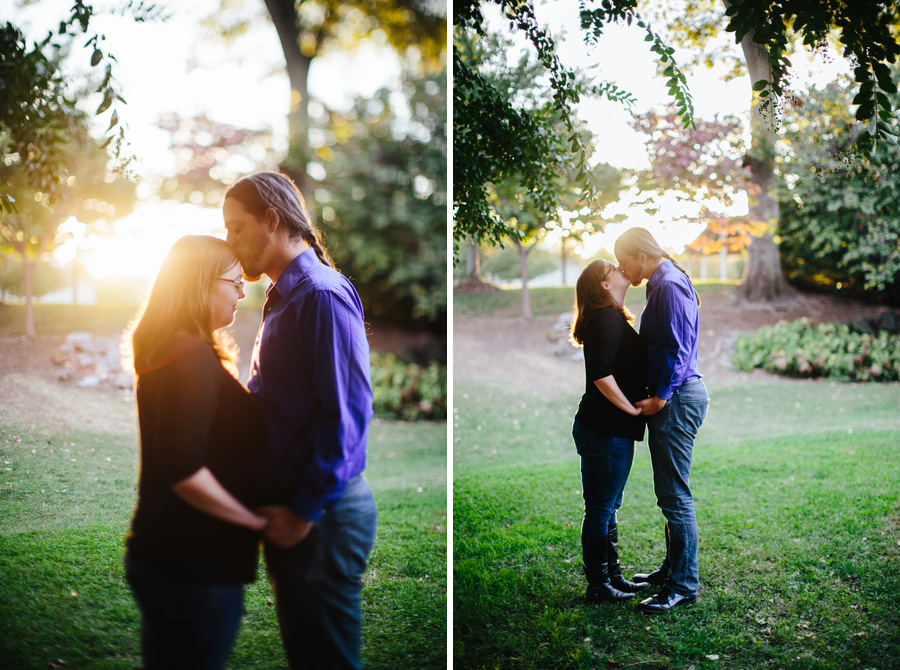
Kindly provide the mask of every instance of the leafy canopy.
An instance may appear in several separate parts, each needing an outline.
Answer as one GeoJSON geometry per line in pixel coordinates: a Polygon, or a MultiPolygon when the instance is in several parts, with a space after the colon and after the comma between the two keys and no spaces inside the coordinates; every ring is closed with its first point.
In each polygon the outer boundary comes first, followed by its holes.
{"type": "MultiPolygon", "coordinates": [[[[807,49],[817,50],[830,40],[840,43],[843,55],[854,63],[856,120],[865,127],[856,137],[856,148],[874,152],[881,143],[896,144],[893,102],[890,97],[897,90],[890,67],[900,53],[896,28],[898,22],[893,0],[874,0],[850,3],[822,3],[809,0],[745,0],[724,3],[725,30],[739,42],[749,33],[771,65],[771,79],[753,82],[753,89],[777,126],[791,71],[790,57],[792,42],[798,41],[807,49]]],[[[502,240],[505,224],[489,214],[486,186],[512,164],[522,173],[522,189],[537,191],[547,178],[539,173],[549,167],[541,161],[541,128],[502,96],[460,56],[454,42],[454,238],[477,237],[489,242],[502,240]]],[[[576,167],[576,177],[586,182],[588,150],[576,127],[574,108],[582,94],[575,72],[565,67],[556,55],[553,37],[537,23],[531,0],[489,0],[500,8],[511,28],[525,34],[546,70],[553,90],[552,102],[570,132],[570,160],[576,167]]],[[[674,53],[639,11],[637,0],[579,0],[581,24],[587,44],[602,39],[604,28],[613,21],[637,25],[658,58],[677,112],[685,127],[694,127],[694,111],[684,75],[673,59],[674,53]]],[[[481,0],[454,1],[454,24],[483,34],[485,24],[481,0]]],[[[721,6],[718,0],[688,0],[674,7],[667,5],[667,14],[675,23],[674,8],[688,21],[721,6]]],[[[699,41],[714,35],[716,31],[699,29],[689,33],[699,41]]],[[[584,182],[584,196],[588,201],[597,194],[584,182]]]]}

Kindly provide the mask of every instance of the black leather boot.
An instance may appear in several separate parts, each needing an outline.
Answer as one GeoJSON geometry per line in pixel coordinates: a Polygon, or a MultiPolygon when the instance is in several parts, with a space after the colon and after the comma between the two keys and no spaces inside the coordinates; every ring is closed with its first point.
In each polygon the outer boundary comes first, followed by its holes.
{"type": "Polygon", "coordinates": [[[654,586],[662,586],[666,579],[670,570],[669,552],[670,546],[670,533],[668,523],[665,524],[665,532],[666,554],[661,566],[657,569],[649,573],[636,573],[633,578],[635,582],[644,582],[654,586]]]}
{"type": "Polygon", "coordinates": [[[590,603],[623,601],[635,597],[635,593],[624,592],[611,585],[608,573],[608,535],[597,537],[589,537],[582,535],[583,565],[588,584],[585,596],[586,601],[590,603]]]}
{"type": "Polygon", "coordinates": [[[629,581],[622,576],[621,568],[619,563],[618,546],[618,539],[617,524],[611,523],[608,528],[608,574],[611,585],[620,591],[631,593],[638,593],[643,591],[650,587],[649,583],[644,581],[636,583],[629,581]]]}

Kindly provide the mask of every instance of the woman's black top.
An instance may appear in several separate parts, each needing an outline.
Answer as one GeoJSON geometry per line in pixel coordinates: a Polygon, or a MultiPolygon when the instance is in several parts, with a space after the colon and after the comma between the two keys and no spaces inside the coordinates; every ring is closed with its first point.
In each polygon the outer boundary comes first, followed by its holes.
{"type": "Polygon", "coordinates": [[[643,439],[646,421],[644,416],[632,416],[618,408],[601,393],[593,381],[612,375],[627,399],[633,403],[647,397],[646,388],[647,350],[639,336],[618,310],[613,307],[606,307],[596,311],[586,322],[583,344],[586,378],[586,388],[575,417],[578,422],[607,436],[626,438],[638,441],[643,439]]]}
{"type": "Polygon", "coordinates": [[[171,487],[206,466],[227,491],[249,507],[263,503],[263,462],[265,451],[265,426],[263,414],[250,393],[226,371],[210,344],[198,339],[188,342],[151,369],[138,372],[137,399],[141,444],[138,499],[127,541],[128,552],[148,568],[175,581],[207,585],[235,585],[255,580],[260,536],[250,530],[215,518],[186,503],[171,487]]]}

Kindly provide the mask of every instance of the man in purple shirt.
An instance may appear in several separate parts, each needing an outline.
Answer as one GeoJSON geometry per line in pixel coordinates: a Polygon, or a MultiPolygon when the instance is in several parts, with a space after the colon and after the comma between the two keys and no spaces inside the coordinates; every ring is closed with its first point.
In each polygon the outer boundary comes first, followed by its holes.
{"type": "Polygon", "coordinates": [[[648,418],[649,444],[657,503],[666,518],[666,557],[659,569],[651,573],[635,575],[634,580],[648,582],[662,587],[656,595],[641,602],[639,608],[648,613],[664,612],[695,601],[699,584],[698,533],[689,477],[694,438],[707,413],[709,399],[697,365],[700,301],[686,273],[662,250],[649,232],[641,228],[628,229],[616,242],[615,252],[621,272],[636,286],[647,278],[647,300],[641,316],[640,334],[648,348],[649,370],[648,386],[653,396],[636,404],[648,418]]]}
{"type": "Polygon", "coordinates": [[[299,191],[285,176],[263,172],[244,177],[227,191],[224,207],[225,226],[248,280],[255,281],[265,273],[271,281],[252,357],[249,387],[266,414],[269,480],[274,504],[257,510],[270,520],[264,532],[266,563],[275,594],[282,639],[291,668],[361,668],[361,581],[376,534],[376,509],[372,494],[362,474],[365,467],[368,424],[373,415],[368,346],[361,302],[351,283],[335,270],[310,223],[299,191]]]}

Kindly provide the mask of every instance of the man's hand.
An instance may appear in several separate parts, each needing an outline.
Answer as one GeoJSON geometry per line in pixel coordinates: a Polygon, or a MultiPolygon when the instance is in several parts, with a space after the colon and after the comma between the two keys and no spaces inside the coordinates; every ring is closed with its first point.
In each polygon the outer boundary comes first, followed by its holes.
{"type": "Polygon", "coordinates": [[[268,524],[263,531],[263,536],[281,549],[286,549],[296,546],[306,538],[316,523],[297,517],[287,506],[261,506],[254,511],[268,519],[268,524]]]}
{"type": "Polygon", "coordinates": [[[651,416],[660,411],[666,404],[667,400],[656,397],[645,399],[635,403],[635,406],[641,410],[641,414],[651,416]]]}

